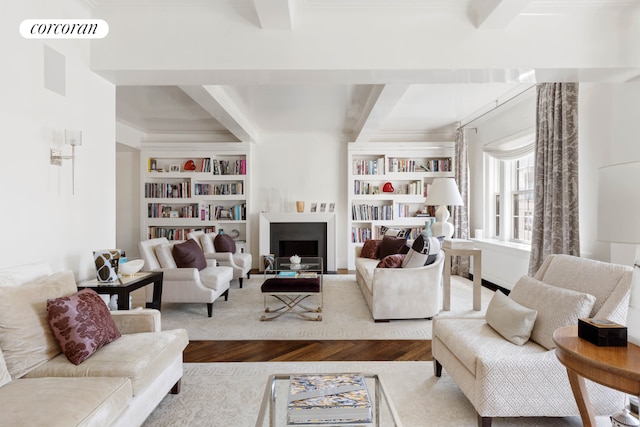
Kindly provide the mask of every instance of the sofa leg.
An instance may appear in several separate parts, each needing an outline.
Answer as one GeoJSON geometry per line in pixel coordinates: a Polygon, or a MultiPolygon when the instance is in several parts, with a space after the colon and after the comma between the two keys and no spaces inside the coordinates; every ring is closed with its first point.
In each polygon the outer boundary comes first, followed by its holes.
{"type": "Polygon", "coordinates": [[[181,385],[181,379],[179,379],[170,390],[170,394],[178,394],[180,393],[181,385]]]}
{"type": "Polygon", "coordinates": [[[212,315],[213,303],[207,303],[207,309],[208,317],[212,317],[212,315]]]}
{"type": "Polygon", "coordinates": [[[478,427],[491,427],[492,423],[492,417],[483,417],[479,414],[477,414],[478,423],[478,427]]]}
{"type": "Polygon", "coordinates": [[[250,279],[250,272],[251,271],[247,272],[247,279],[250,279]]]}
{"type": "Polygon", "coordinates": [[[435,358],[433,361],[434,376],[439,377],[441,377],[442,373],[442,366],[435,358]]]}
{"type": "Polygon", "coordinates": [[[228,301],[229,292],[228,288],[223,294],[224,298],[225,296],[225,301],[228,301]]]}
{"type": "Polygon", "coordinates": [[[243,279],[241,276],[239,279],[239,288],[242,288],[243,286],[243,279]]]}

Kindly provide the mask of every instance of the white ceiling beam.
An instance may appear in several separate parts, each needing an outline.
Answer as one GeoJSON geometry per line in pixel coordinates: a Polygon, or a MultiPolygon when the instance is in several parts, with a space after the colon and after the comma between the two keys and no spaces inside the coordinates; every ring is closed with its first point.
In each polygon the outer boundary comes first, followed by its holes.
{"type": "Polygon", "coordinates": [[[254,4],[262,29],[269,30],[291,30],[293,27],[293,0],[253,0],[254,4]]]}
{"type": "Polygon", "coordinates": [[[252,124],[241,101],[229,87],[216,85],[207,85],[205,86],[181,86],[179,87],[213,117],[217,120],[242,142],[258,142],[258,133],[252,124]]]}
{"type": "Polygon", "coordinates": [[[354,130],[353,142],[369,142],[379,129],[382,123],[397,104],[408,88],[409,84],[389,84],[385,85],[377,85],[373,86],[372,90],[363,108],[362,114],[354,130]]]}
{"type": "Polygon", "coordinates": [[[479,29],[504,29],[517,17],[518,17],[529,4],[532,0],[472,0],[471,7],[475,14],[475,26],[479,29]]]}

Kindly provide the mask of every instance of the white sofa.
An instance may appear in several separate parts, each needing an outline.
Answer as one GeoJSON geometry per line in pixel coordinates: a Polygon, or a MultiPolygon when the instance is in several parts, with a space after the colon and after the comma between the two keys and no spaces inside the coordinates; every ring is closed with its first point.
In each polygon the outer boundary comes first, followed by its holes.
{"type": "MultiPolygon", "coordinates": [[[[551,339],[552,329],[570,317],[561,313],[567,305],[560,297],[557,302],[547,301],[546,308],[539,307],[530,339],[522,345],[516,345],[504,338],[487,323],[486,318],[456,318],[438,317],[434,319],[432,346],[435,376],[440,376],[443,368],[456,382],[478,413],[478,426],[489,427],[493,417],[549,417],[580,416],[569,382],[565,367],[557,360],[551,339]],[[547,324],[541,332],[534,330],[547,324]]],[[[593,295],[595,302],[586,317],[606,318],[625,325],[629,298],[632,268],[566,255],[549,255],[534,277],[524,276],[514,287],[511,298],[520,285],[543,290],[545,285],[593,295]]],[[[619,412],[625,406],[623,393],[587,381],[588,393],[598,416],[619,412]]],[[[530,291],[526,300],[518,303],[530,308],[547,295],[564,292],[561,290],[549,290],[535,295],[530,291]]]]}
{"type": "Polygon", "coordinates": [[[160,331],[160,314],[157,310],[147,309],[110,312],[122,336],[106,345],[78,365],[71,363],[62,352],[48,324],[46,304],[47,299],[71,295],[77,291],[73,272],[66,271],[49,274],[49,267],[40,263],[16,268],[0,269],[0,379],[0,426],[38,426],[55,427],[84,426],[140,426],[169,391],[178,392],[183,371],[182,354],[189,340],[184,329],[160,331]]]}
{"type": "Polygon", "coordinates": [[[419,318],[428,319],[438,314],[442,307],[442,275],[444,264],[444,251],[439,251],[436,260],[430,265],[412,268],[376,268],[380,260],[361,257],[362,246],[355,246],[355,255],[356,280],[373,316],[374,321],[384,321],[396,319],[414,319],[419,318]]]}

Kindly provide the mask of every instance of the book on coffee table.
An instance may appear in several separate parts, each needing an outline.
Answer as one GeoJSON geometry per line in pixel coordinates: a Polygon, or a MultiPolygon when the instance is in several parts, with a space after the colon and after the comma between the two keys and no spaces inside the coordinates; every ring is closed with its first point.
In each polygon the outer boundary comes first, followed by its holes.
{"type": "Polygon", "coordinates": [[[327,424],[345,424],[358,423],[358,425],[366,425],[372,422],[373,415],[371,402],[363,374],[311,374],[309,375],[294,375],[290,377],[287,413],[287,424],[292,425],[320,423],[327,424]]]}
{"type": "Polygon", "coordinates": [[[277,277],[281,277],[296,278],[298,277],[298,272],[294,271],[280,271],[279,273],[278,271],[277,277]]]}

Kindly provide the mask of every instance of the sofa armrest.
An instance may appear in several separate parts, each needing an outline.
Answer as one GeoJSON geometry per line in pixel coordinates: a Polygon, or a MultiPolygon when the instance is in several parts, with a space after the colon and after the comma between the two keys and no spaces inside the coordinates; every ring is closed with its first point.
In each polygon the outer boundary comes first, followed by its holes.
{"type": "Polygon", "coordinates": [[[124,334],[147,332],[157,332],[161,331],[161,320],[160,311],[153,309],[136,309],[132,310],[119,310],[111,311],[111,315],[119,331],[124,334]]]}
{"type": "Polygon", "coordinates": [[[155,271],[163,271],[163,282],[172,281],[199,281],[199,272],[197,268],[164,268],[155,271]]]}

